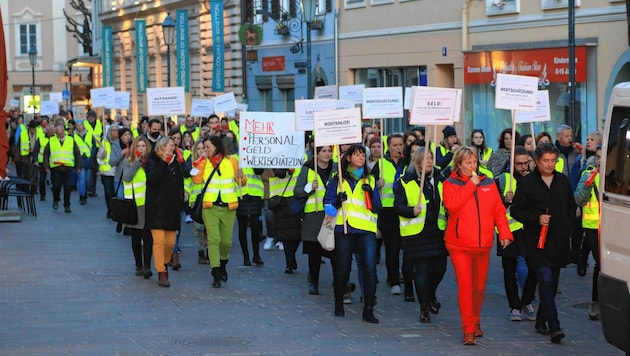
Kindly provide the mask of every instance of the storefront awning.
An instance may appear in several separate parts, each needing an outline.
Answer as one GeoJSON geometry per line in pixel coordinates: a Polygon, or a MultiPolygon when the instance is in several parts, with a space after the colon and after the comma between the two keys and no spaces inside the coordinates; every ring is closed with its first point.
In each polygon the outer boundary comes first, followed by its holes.
{"type": "Polygon", "coordinates": [[[67,66],[70,67],[70,66],[77,67],[97,67],[101,66],[101,57],[99,56],[80,56],[82,57],[77,57],[67,61],[67,66]]]}

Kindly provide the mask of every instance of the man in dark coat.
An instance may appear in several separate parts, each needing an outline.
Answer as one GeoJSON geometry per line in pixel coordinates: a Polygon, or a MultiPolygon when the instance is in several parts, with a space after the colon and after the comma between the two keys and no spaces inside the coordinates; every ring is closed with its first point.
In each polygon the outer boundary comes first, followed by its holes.
{"type": "Polygon", "coordinates": [[[523,235],[525,243],[527,261],[530,268],[535,270],[539,285],[540,304],[536,322],[536,329],[539,333],[551,335],[551,342],[558,343],[565,335],[560,327],[555,300],[559,278],[560,268],[565,267],[570,261],[569,234],[576,218],[576,205],[574,200],[570,183],[566,176],[555,171],[555,165],[558,155],[558,150],[552,143],[542,143],[536,148],[534,154],[537,167],[532,173],[524,177],[519,181],[517,190],[510,210],[513,217],[524,225],[523,235]]]}

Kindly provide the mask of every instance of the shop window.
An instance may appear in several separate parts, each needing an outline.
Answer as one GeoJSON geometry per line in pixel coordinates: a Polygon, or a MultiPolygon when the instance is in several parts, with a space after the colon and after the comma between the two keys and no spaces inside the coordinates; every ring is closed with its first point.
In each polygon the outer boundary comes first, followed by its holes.
{"type": "Polygon", "coordinates": [[[295,111],[294,107],[295,95],[295,79],[293,75],[284,75],[282,76],[277,76],[276,81],[278,88],[281,92],[282,96],[282,106],[279,111],[290,112],[295,111]]]}
{"type": "Polygon", "coordinates": [[[614,107],[612,113],[608,143],[606,161],[606,178],[605,191],[607,192],[626,195],[630,195],[630,138],[628,137],[630,125],[630,108],[624,107],[614,107]]]}
{"type": "Polygon", "coordinates": [[[273,107],[272,102],[273,104],[272,89],[272,80],[271,76],[255,76],[255,83],[257,88],[260,92],[262,100],[262,111],[269,112],[273,111],[273,107]]]}

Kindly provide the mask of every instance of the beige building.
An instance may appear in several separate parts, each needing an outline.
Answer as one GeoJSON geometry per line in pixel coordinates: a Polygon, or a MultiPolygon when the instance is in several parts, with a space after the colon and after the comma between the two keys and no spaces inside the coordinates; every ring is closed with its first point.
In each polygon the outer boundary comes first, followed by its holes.
{"type": "MultiPolygon", "coordinates": [[[[146,88],[168,87],[167,48],[163,36],[162,23],[169,13],[174,20],[188,17],[187,38],[185,55],[188,59],[188,68],[179,65],[184,58],[177,53],[177,43],[170,47],[170,78],[171,86],[183,86],[181,79],[187,76],[187,112],[190,112],[191,98],[208,98],[226,92],[234,92],[238,102],[242,98],[243,90],[242,74],[243,64],[242,46],[239,42],[238,32],[241,24],[240,2],[225,2],[223,14],[224,28],[224,89],[220,92],[213,88],[213,66],[214,62],[212,30],[209,1],[189,0],[165,0],[161,1],[133,0],[103,0],[96,1],[102,26],[112,27],[113,63],[113,85],[115,90],[129,92],[131,96],[131,109],[121,111],[137,120],[138,116],[147,115],[146,88]],[[146,40],[146,62],[140,67],[146,78],[144,85],[139,75],[138,59],[139,57],[136,28],[139,19],[146,24],[145,36],[146,40]],[[181,11],[186,11],[184,16],[181,11]]],[[[98,45],[102,53],[102,28],[96,28],[98,45]]],[[[97,86],[105,85],[106,81],[101,77],[97,86]]]]}
{"type": "MultiPolygon", "coordinates": [[[[340,85],[364,83],[368,86],[402,86],[421,85],[464,88],[464,106],[460,123],[456,125],[460,137],[467,139],[473,128],[483,128],[489,145],[496,147],[498,132],[511,124],[510,111],[494,109],[494,77],[498,72],[540,76],[539,89],[549,90],[552,121],[535,125],[534,132],[551,131],[559,124],[567,122],[568,48],[568,19],[567,0],[471,0],[449,1],[425,1],[383,0],[342,0],[339,14],[338,69],[340,85]]],[[[575,26],[576,40],[576,126],[583,138],[587,132],[601,128],[608,93],[615,81],[630,78],[624,71],[628,46],[628,26],[624,1],[607,0],[577,1],[575,26]]],[[[406,122],[392,122],[393,127],[403,130],[406,126],[406,122]]],[[[529,125],[518,127],[524,133],[530,133],[529,125]]]]}
{"type": "MultiPolygon", "coordinates": [[[[0,6],[5,33],[8,73],[9,77],[7,101],[6,105],[10,106],[12,100],[18,100],[21,110],[27,110],[28,102],[24,103],[23,95],[30,95],[33,82],[33,68],[30,63],[28,53],[33,45],[37,51],[37,57],[34,69],[34,90],[36,95],[41,94],[44,100],[48,99],[47,95],[51,92],[59,93],[70,88],[68,67],[67,63],[70,59],[85,55],[83,49],[66,29],[66,20],[63,13],[64,6],[69,14],[75,15],[76,10],[67,5],[65,0],[24,0],[20,1],[8,0],[0,0],[0,6]]],[[[80,88],[86,88],[90,83],[90,71],[78,69],[73,74],[73,85],[78,97],[86,92],[80,88]]],[[[68,103],[63,101],[58,104],[67,107],[68,103]]]]}

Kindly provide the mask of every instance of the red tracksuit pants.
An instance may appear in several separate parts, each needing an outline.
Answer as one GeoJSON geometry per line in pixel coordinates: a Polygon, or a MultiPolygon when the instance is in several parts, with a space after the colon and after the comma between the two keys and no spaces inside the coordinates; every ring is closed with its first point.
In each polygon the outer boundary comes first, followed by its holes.
{"type": "Polygon", "coordinates": [[[490,249],[470,249],[464,250],[456,248],[450,248],[447,246],[454,270],[458,287],[458,300],[460,313],[462,320],[463,333],[474,333],[476,325],[480,325],[480,313],[484,299],[490,255],[490,249]]]}

